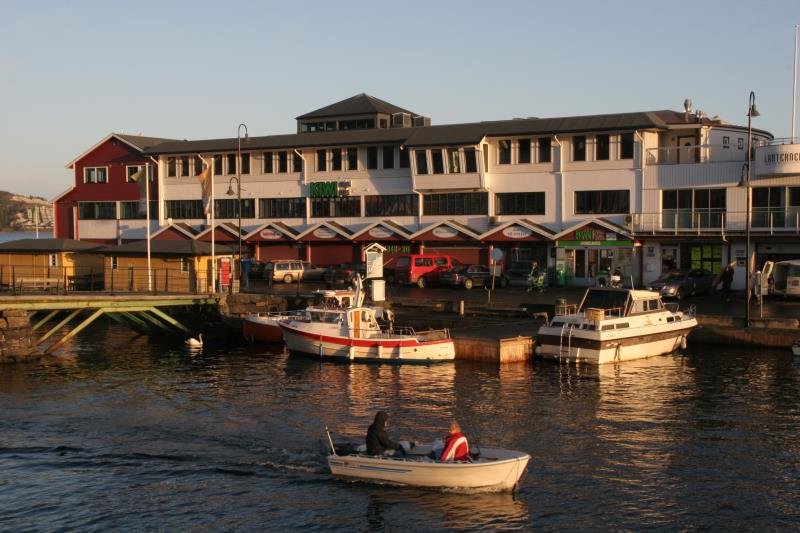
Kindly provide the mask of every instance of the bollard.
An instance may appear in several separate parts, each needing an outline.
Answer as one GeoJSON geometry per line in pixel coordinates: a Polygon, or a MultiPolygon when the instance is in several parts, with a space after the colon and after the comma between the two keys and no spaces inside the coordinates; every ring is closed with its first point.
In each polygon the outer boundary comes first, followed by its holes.
{"type": "Polygon", "coordinates": [[[465,313],[465,306],[463,298],[462,300],[459,300],[459,316],[463,317],[465,313]]]}

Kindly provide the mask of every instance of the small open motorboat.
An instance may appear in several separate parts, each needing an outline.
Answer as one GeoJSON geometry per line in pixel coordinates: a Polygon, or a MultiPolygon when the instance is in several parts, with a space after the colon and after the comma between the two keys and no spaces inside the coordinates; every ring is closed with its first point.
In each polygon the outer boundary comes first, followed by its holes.
{"type": "Polygon", "coordinates": [[[440,461],[429,458],[434,446],[418,444],[412,447],[403,447],[407,450],[404,456],[373,456],[358,452],[338,454],[328,433],[329,441],[332,453],[326,458],[332,475],[365,481],[413,486],[427,488],[471,492],[491,492],[514,491],[521,477],[525,474],[530,455],[524,452],[485,447],[473,448],[471,461],[440,461]]]}
{"type": "Polygon", "coordinates": [[[793,343],[792,348],[793,355],[797,356],[800,355],[800,338],[793,343]]]}

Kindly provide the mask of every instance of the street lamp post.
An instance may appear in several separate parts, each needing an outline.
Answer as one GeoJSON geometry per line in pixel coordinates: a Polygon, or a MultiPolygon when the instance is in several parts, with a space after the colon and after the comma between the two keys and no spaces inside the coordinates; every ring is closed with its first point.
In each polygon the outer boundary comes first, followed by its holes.
{"type": "Polygon", "coordinates": [[[241,291],[242,277],[242,227],[242,220],[241,185],[241,157],[242,127],[244,130],[244,138],[248,139],[248,133],[247,126],[243,123],[239,123],[237,130],[237,157],[236,176],[231,178],[229,181],[228,195],[233,195],[234,193],[232,186],[233,181],[236,180],[237,188],[235,192],[237,199],[237,207],[238,223],[237,227],[238,239],[238,269],[236,272],[236,279],[239,280],[240,286],[239,290],[241,291]]]}
{"type": "Polygon", "coordinates": [[[749,97],[749,101],[747,113],[748,121],[747,167],[746,184],[746,272],[746,296],[745,327],[750,327],[750,305],[752,288],[751,275],[751,202],[752,152],[752,118],[760,116],[755,105],[755,93],[751,91],[749,97]]]}

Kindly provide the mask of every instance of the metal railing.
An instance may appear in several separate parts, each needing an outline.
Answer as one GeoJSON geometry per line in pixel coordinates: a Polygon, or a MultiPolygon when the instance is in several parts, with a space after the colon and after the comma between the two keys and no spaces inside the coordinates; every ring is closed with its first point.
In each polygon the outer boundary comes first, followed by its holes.
{"type": "MultiPolygon", "coordinates": [[[[646,234],[669,233],[676,235],[687,234],[720,234],[744,232],[748,226],[747,212],[743,211],[732,211],[724,209],[666,209],[655,213],[638,213],[631,216],[630,228],[636,234],[646,234]]],[[[775,208],[753,208],[750,213],[749,226],[751,230],[762,234],[777,235],[800,235],[800,206],[775,208]]]]}

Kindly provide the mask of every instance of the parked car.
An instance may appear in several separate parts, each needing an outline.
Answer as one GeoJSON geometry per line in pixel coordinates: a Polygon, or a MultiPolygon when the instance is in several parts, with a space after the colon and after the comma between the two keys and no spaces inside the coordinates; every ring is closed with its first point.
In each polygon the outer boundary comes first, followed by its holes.
{"type": "Polygon", "coordinates": [[[708,270],[704,269],[678,269],[665,272],[656,280],[648,285],[648,290],[652,290],[660,292],[661,296],[665,298],[673,298],[680,300],[688,296],[699,294],[707,294],[713,291],[713,282],[716,276],[708,270]]]}
{"type": "Polygon", "coordinates": [[[439,282],[439,274],[461,264],[458,260],[447,255],[433,254],[413,254],[405,256],[399,256],[396,261],[393,271],[394,282],[401,283],[415,284],[422,289],[429,284],[439,282]]]}
{"type": "Polygon", "coordinates": [[[510,285],[517,285],[528,286],[528,277],[531,273],[533,268],[533,260],[524,260],[522,261],[511,261],[505,269],[504,272],[508,280],[510,285]]]}
{"type": "Polygon", "coordinates": [[[302,261],[303,267],[303,271],[301,279],[304,281],[324,281],[325,277],[330,269],[327,267],[323,267],[317,266],[311,263],[306,261],[302,261]]]}
{"type": "Polygon", "coordinates": [[[325,274],[323,278],[326,283],[333,284],[344,284],[352,282],[356,275],[360,274],[362,277],[366,275],[366,265],[362,263],[342,263],[338,265],[330,267],[325,274]]]}
{"type": "MultiPolygon", "coordinates": [[[[489,267],[481,265],[461,265],[453,268],[439,275],[439,283],[443,285],[460,286],[468,290],[476,286],[492,287],[492,273],[489,267]]],[[[508,284],[508,279],[505,275],[501,274],[495,277],[495,287],[506,287],[508,284]]]]}

